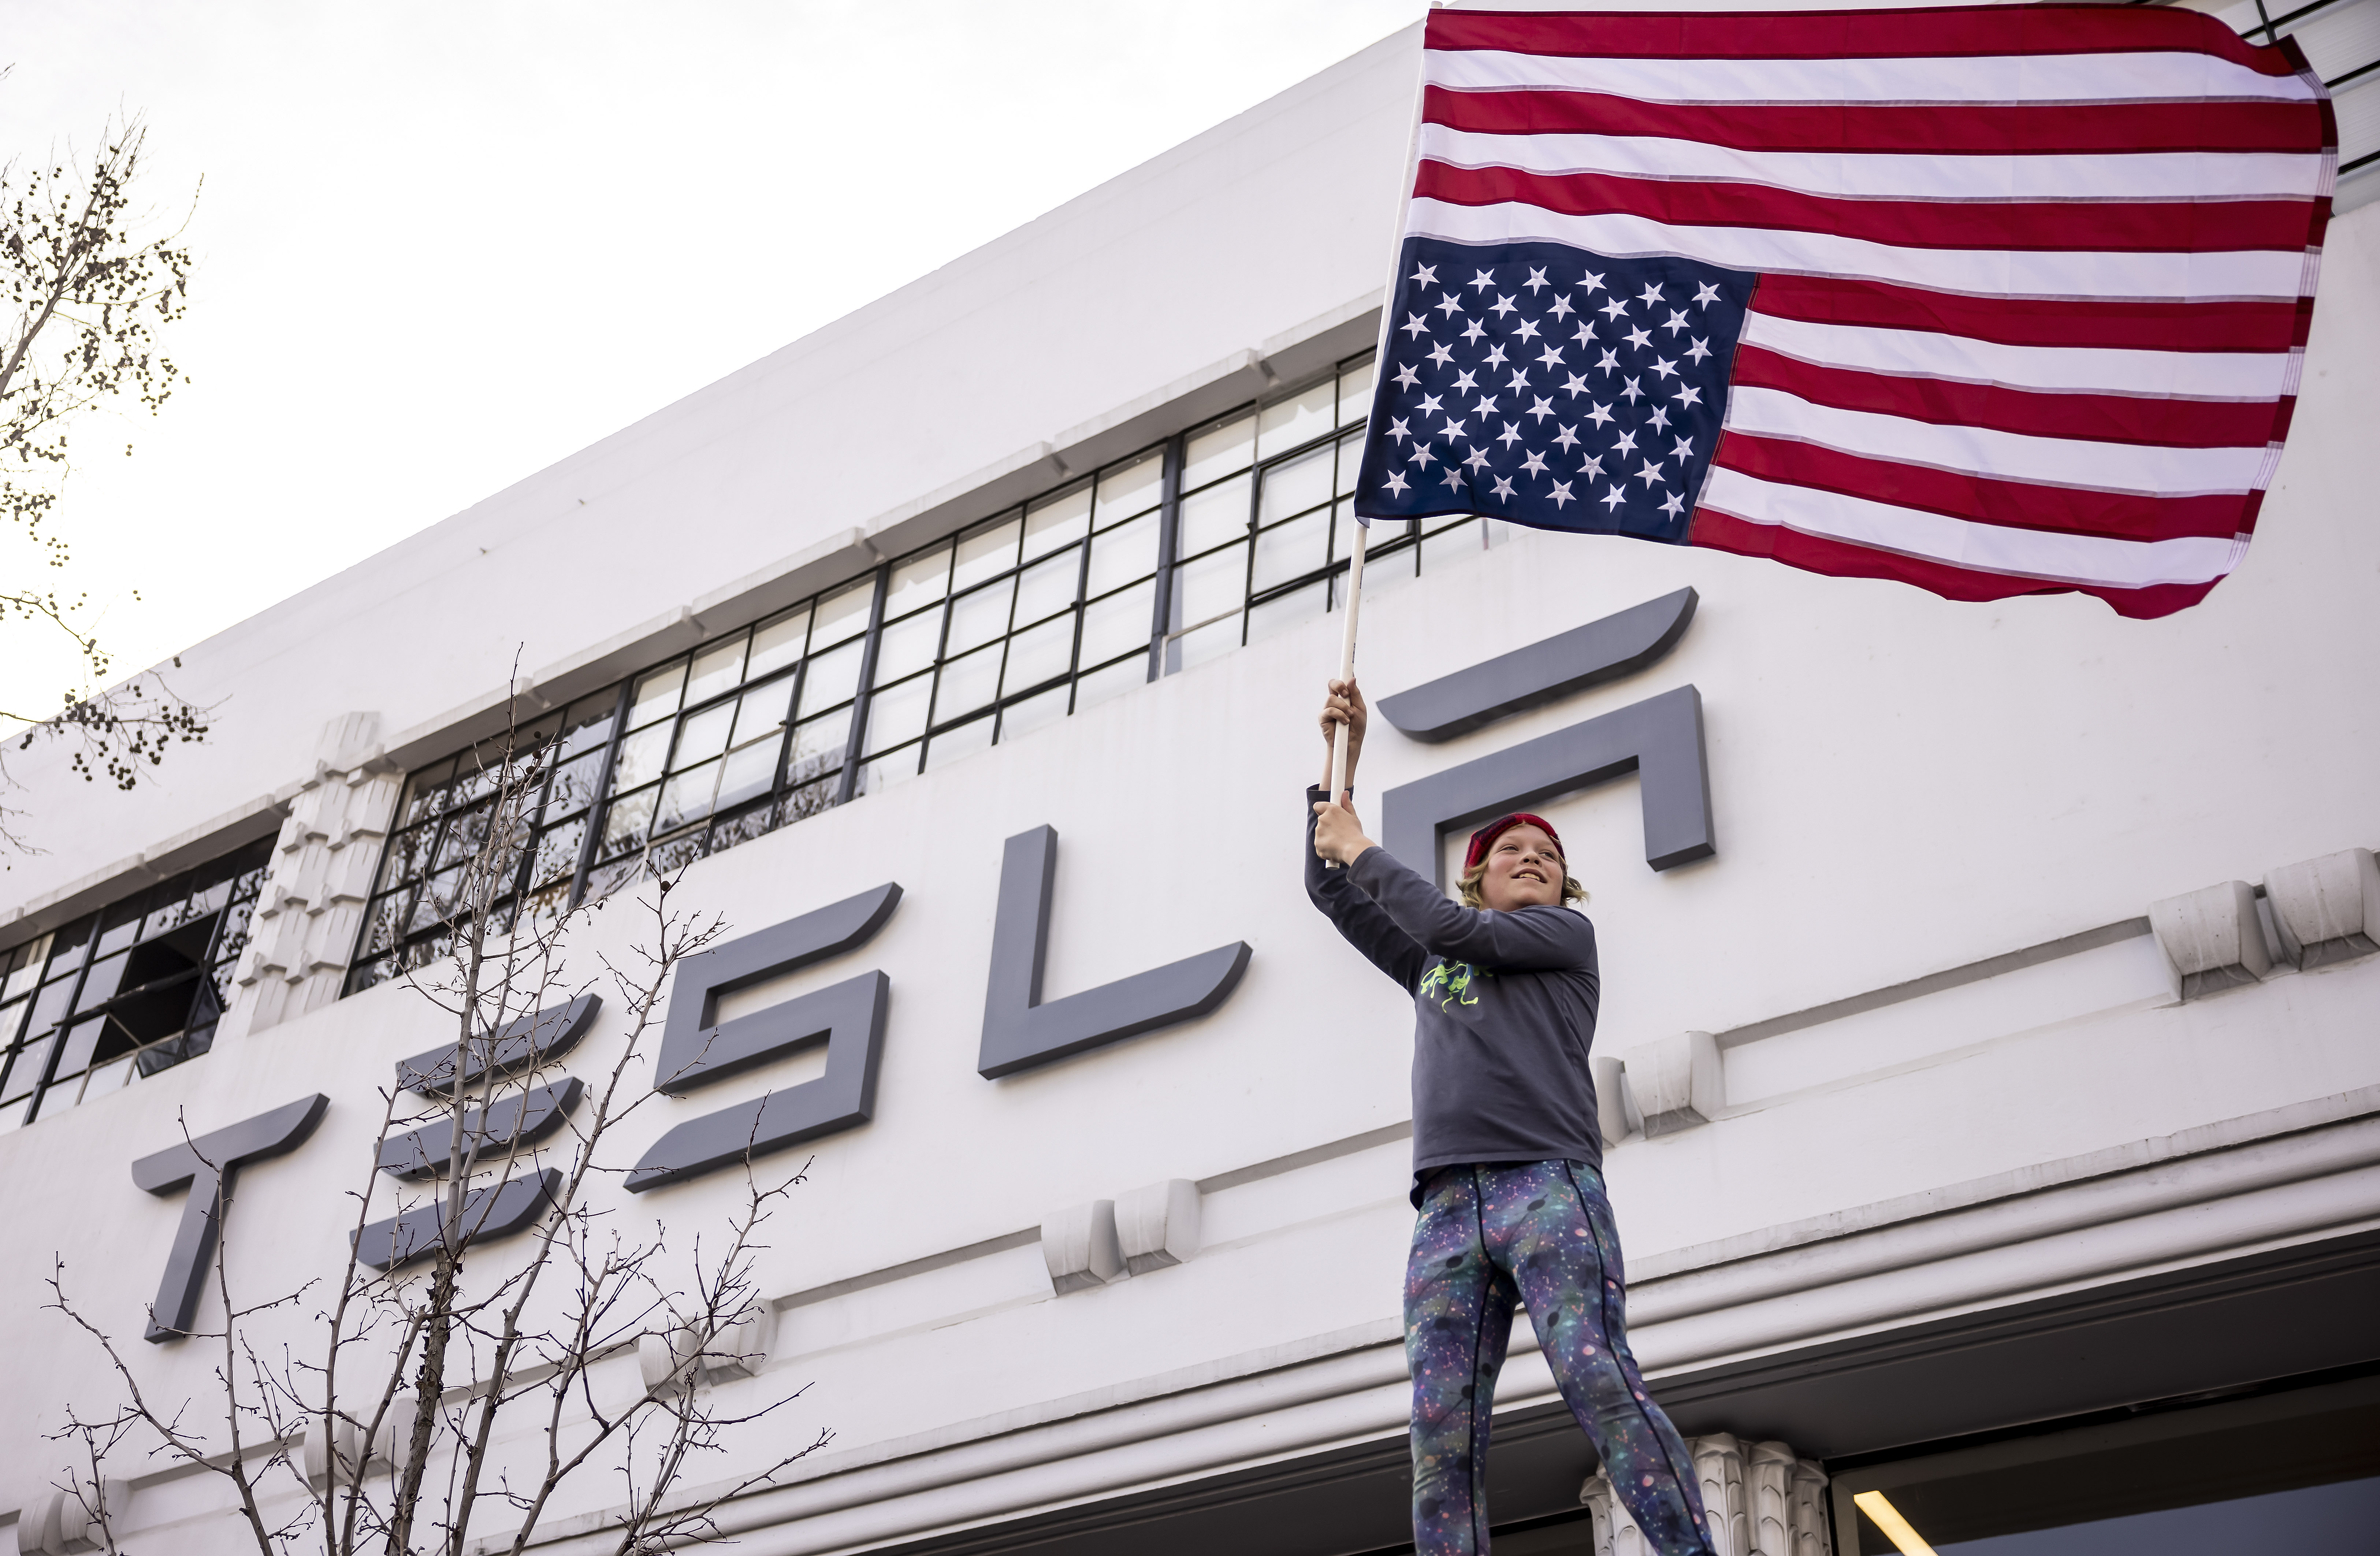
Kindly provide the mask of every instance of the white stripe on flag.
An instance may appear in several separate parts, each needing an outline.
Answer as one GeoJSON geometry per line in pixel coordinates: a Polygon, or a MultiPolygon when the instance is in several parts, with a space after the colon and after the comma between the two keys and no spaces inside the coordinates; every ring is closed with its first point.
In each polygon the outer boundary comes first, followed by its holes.
{"type": "Polygon", "coordinates": [[[2319,193],[2324,160],[2318,155],[2281,153],[2158,152],[2016,155],[1924,155],[1748,151],[1691,140],[1573,134],[1491,134],[1424,124],[1420,155],[1463,168],[1508,167],[1548,176],[1588,173],[1686,181],[1745,182],[1821,197],[1972,201],[2310,199],[2319,193]]]}
{"type": "Polygon", "coordinates": [[[1816,405],[1782,390],[1739,385],[1730,390],[1725,429],[1802,442],[1866,457],[1962,472],[1992,479],[2102,491],[2172,495],[2247,492],[2260,486],[2267,448],[2180,448],[2043,437],[1816,405]]]}
{"type": "Polygon", "coordinates": [[[2119,298],[2140,300],[2203,300],[2246,298],[2295,299],[2312,276],[2304,251],[2236,250],[2201,253],[1916,249],[1784,228],[1681,225],[1625,213],[1569,216],[1514,201],[1471,207],[1417,196],[1409,202],[1406,234],[1475,246],[1548,241],[1618,259],[1675,255],[1735,269],[1876,280],[1983,297],[2119,298]]]}
{"type": "Polygon", "coordinates": [[[2022,529],[1971,521],[1799,486],[1773,482],[1724,468],[1712,470],[1698,505],[1754,524],[1779,526],[1800,532],[1979,570],[2058,581],[2137,588],[2158,584],[2196,584],[2225,577],[2245,553],[2244,540],[2188,537],[2143,541],[2022,529]]]}
{"type": "Polygon", "coordinates": [[[2291,353],[2238,353],[2014,346],[1935,333],[1779,319],[1755,310],[1747,315],[1740,340],[1809,362],[1865,371],[1997,384],[2038,391],[2262,400],[2290,394],[2291,353]]]}
{"type": "Polygon", "coordinates": [[[1666,103],[2080,103],[2137,101],[2254,100],[2312,101],[2315,90],[2298,76],[2270,76],[2210,55],[2189,52],[2111,53],[1980,56],[1790,59],[1673,58],[1537,55],[1494,50],[1433,50],[1424,53],[1427,83],[1464,91],[1546,90],[1591,92],[1666,103]]]}

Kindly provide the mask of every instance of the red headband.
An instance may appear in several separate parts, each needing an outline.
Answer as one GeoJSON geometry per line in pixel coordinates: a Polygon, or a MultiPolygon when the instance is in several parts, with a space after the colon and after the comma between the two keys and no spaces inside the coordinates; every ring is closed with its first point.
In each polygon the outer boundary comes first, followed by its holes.
{"type": "Polygon", "coordinates": [[[1512,813],[1492,821],[1471,835],[1463,867],[1465,874],[1478,867],[1498,837],[1514,826],[1524,824],[1534,825],[1545,833],[1552,844],[1558,857],[1561,857],[1562,845],[1554,828],[1541,817],[1529,813],[1512,813]]]}

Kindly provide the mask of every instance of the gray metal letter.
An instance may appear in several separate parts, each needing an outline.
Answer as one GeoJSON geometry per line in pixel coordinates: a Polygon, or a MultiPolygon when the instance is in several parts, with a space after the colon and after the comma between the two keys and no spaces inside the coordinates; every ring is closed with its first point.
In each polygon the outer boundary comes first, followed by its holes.
{"type": "Polygon", "coordinates": [[[871,1116],[889,997],[889,979],[876,970],[724,1023],[716,1023],[718,997],[856,948],[880,930],[900,900],[900,886],[890,883],[686,960],[674,982],[657,1063],[657,1088],[676,1096],[823,1042],[827,1045],[827,1073],[813,1080],[702,1116],[673,1128],[650,1148],[625,1182],[631,1193],[676,1183],[866,1122],[871,1116]]]}
{"type": "Polygon", "coordinates": [[[1439,838],[1449,828],[1464,826],[1633,771],[1639,774],[1645,858],[1658,871],[1712,856],[1715,841],[1699,691],[1688,685],[1385,792],[1382,797],[1381,845],[1410,867],[1444,885],[1439,838]]]}
{"type": "MultiPolygon", "coordinates": [[[[563,1080],[468,1112],[464,1123],[463,1171],[468,1174],[485,1156],[498,1156],[538,1142],[556,1130],[578,1103],[584,1085],[576,1076],[563,1080]]],[[[451,1118],[384,1141],[380,1156],[378,1169],[399,1178],[420,1179],[445,1173],[451,1162],[455,1121],[451,1118]]]]}
{"type": "MultiPolygon", "coordinates": [[[[563,1174],[556,1169],[547,1167],[532,1177],[514,1178],[468,1190],[456,1223],[466,1243],[499,1239],[523,1230],[555,1201],[563,1174]]],[[[445,1200],[443,1192],[431,1203],[363,1228],[355,1239],[358,1262],[382,1270],[433,1250],[439,1242],[439,1224],[445,1200]]]]}
{"type": "Polygon", "coordinates": [[[396,1066],[399,1086],[429,1095],[445,1095],[482,1080],[491,1067],[504,1075],[560,1056],[577,1044],[588,1031],[601,1003],[599,995],[581,994],[566,1005],[547,1007],[514,1019],[497,1033],[479,1035],[463,1044],[464,1073],[458,1084],[455,1076],[457,1044],[447,1043],[402,1062],[396,1066]]]}
{"type": "Polygon", "coordinates": [[[1636,672],[1662,659],[1682,637],[1695,611],[1699,597],[1691,586],[1379,700],[1377,708],[1391,726],[1412,738],[1436,743],[1473,731],[1495,721],[1636,672]]]}
{"type": "Polygon", "coordinates": [[[330,1104],[327,1096],[317,1094],[135,1161],[131,1173],[138,1187],[158,1196],[188,1189],[188,1198],[143,1338],[154,1343],[178,1338],[188,1333],[220,1231],[217,1210],[228,1208],[237,1170],[249,1162],[282,1154],[306,1141],[330,1104]]]}
{"type": "Polygon", "coordinates": [[[987,1078],[1001,1077],[1124,1038],[1206,1015],[1227,999],[1245,969],[1251,952],[1242,941],[1044,1004],[1041,989],[1053,894],[1057,833],[1046,825],[1007,839],[997,901],[990,972],[978,1071],[987,1078]]]}

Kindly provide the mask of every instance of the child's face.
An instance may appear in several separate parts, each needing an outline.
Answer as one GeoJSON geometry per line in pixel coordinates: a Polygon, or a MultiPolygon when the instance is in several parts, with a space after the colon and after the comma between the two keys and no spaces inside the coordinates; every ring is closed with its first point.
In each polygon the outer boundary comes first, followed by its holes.
{"type": "Polygon", "coordinates": [[[1529,906],[1560,906],[1566,867],[1551,840],[1541,828],[1523,822],[1501,833],[1491,845],[1479,888],[1482,901],[1493,911],[1513,911],[1529,906]]]}

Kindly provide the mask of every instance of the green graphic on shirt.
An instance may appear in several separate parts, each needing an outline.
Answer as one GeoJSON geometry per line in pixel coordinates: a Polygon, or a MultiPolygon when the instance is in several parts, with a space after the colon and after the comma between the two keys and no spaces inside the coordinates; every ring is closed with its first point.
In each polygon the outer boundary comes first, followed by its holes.
{"type": "Polygon", "coordinates": [[[1487,979],[1491,975],[1475,968],[1467,963],[1441,963],[1429,969],[1423,979],[1418,992],[1419,999],[1435,1002],[1442,1012],[1450,1012],[1456,1003],[1467,1006],[1476,1005],[1478,1001],[1474,980],[1487,979]]]}

